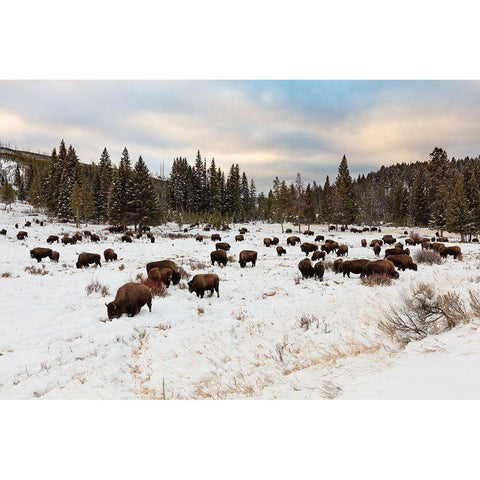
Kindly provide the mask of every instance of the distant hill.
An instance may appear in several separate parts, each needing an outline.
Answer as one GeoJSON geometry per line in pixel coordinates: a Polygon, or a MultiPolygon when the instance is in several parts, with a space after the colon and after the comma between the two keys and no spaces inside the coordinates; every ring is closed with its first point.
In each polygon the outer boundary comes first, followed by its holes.
{"type": "Polygon", "coordinates": [[[31,152],[13,149],[5,147],[0,147],[0,160],[11,160],[23,163],[28,163],[32,160],[36,160],[38,161],[45,162],[50,160],[50,156],[38,153],[31,152]]]}

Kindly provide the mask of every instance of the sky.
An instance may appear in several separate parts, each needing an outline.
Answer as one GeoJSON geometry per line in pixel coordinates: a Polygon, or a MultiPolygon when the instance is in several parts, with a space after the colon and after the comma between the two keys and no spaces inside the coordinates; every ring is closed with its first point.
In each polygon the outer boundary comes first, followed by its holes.
{"type": "Polygon", "coordinates": [[[444,148],[450,157],[478,156],[480,148],[480,81],[186,81],[91,81],[26,81],[0,81],[0,142],[21,149],[50,153],[63,139],[74,146],[82,162],[97,162],[104,147],[108,149],[113,162],[118,164],[123,148],[127,147],[133,162],[141,155],[153,173],[159,173],[162,163],[168,175],[174,157],[182,156],[193,162],[198,148],[209,164],[212,158],[227,172],[232,163],[238,163],[250,179],[254,177],[259,191],[268,191],[275,176],[291,182],[299,171],[304,181],[324,182],[327,173],[334,180],[340,159],[345,153],[353,176],[399,162],[409,162],[428,159],[428,155],[436,146],[444,148]]]}

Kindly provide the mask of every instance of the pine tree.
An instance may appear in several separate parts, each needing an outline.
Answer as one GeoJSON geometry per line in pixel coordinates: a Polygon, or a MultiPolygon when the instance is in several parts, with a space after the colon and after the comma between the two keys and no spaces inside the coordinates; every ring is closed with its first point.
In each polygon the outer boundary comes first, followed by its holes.
{"type": "Polygon", "coordinates": [[[82,189],[77,180],[74,184],[71,199],[71,207],[73,214],[75,218],[77,228],[79,225],[80,217],[80,213],[82,206],[82,189]]]}
{"type": "Polygon", "coordinates": [[[452,193],[446,213],[446,224],[448,231],[461,234],[461,240],[464,241],[466,235],[469,231],[469,227],[470,215],[468,201],[465,190],[463,176],[459,175],[452,193]]]}
{"type": "Polygon", "coordinates": [[[19,164],[17,162],[14,174],[14,184],[17,190],[17,197],[19,201],[23,201],[26,199],[26,195],[23,177],[22,177],[19,164]]]}
{"type": "Polygon", "coordinates": [[[108,202],[112,179],[112,165],[108,151],[105,147],[101,155],[98,167],[95,174],[93,192],[96,216],[100,220],[105,220],[108,215],[108,202]]]}
{"type": "Polygon", "coordinates": [[[142,227],[152,223],[155,219],[157,215],[158,209],[157,195],[153,185],[152,178],[146,165],[141,156],[140,156],[134,167],[133,174],[133,220],[135,225],[138,225],[138,230],[142,232],[142,227]]]}
{"type": "Polygon", "coordinates": [[[298,231],[300,234],[301,230],[302,216],[304,208],[304,190],[302,178],[300,173],[297,173],[295,182],[293,186],[293,203],[296,217],[298,225],[298,231]]]}
{"type": "Polygon", "coordinates": [[[443,230],[445,229],[447,222],[448,194],[445,185],[440,185],[436,195],[436,198],[432,205],[431,210],[431,219],[430,224],[432,228],[439,231],[441,236],[443,236],[443,230]]]}
{"type": "Polygon", "coordinates": [[[13,187],[9,182],[7,178],[6,178],[1,188],[0,189],[0,198],[3,203],[5,203],[5,209],[6,211],[8,205],[11,209],[11,204],[14,202],[15,198],[15,192],[13,187]]]}
{"type": "Polygon", "coordinates": [[[330,184],[329,176],[327,175],[323,189],[323,192],[321,200],[321,216],[323,220],[327,223],[333,222],[333,195],[332,188],[330,184]]]}
{"type": "Polygon", "coordinates": [[[349,171],[348,164],[345,154],[340,163],[336,180],[336,197],[337,203],[338,221],[345,226],[355,221],[356,211],[356,203],[355,194],[352,183],[352,180],[349,171]]]}
{"type": "Polygon", "coordinates": [[[28,192],[27,199],[29,203],[33,206],[37,208],[42,207],[44,203],[42,193],[41,186],[42,180],[39,174],[34,171],[28,192]]]}
{"type": "Polygon", "coordinates": [[[305,192],[305,196],[303,212],[303,218],[305,223],[307,223],[307,228],[310,229],[310,225],[316,221],[315,197],[315,193],[310,184],[308,182],[305,192]]]}
{"type": "Polygon", "coordinates": [[[428,196],[425,168],[421,167],[418,172],[412,187],[411,200],[411,215],[415,225],[420,226],[427,226],[430,218],[429,203],[427,198],[428,196]]]}
{"type": "Polygon", "coordinates": [[[124,231],[128,221],[130,220],[132,209],[133,194],[131,165],[127,148],[125,147],[122,153],[122,155],[118,170],[112,184],[109,201],[109,216],[111,221],[122,225],[124,231]]]}

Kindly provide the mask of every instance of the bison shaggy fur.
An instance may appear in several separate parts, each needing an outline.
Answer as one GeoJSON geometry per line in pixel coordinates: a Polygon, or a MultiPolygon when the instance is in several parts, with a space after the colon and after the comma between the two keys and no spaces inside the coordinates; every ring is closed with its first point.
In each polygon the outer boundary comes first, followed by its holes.
{"type": "Polygon", "coordinates": [[[394,254],[386,257],[386,259],[390,261],[399,269],[403,271],[407,269],[417,271],[417,264],[413,262],[413,260],[411,256],[404,254],[394,254]]]}
{"type": "Polygon", "coordinates": [[[366,267],[366,273],[365,271],[366,276],[377,275],[386,275],[392,278],[399,278],[399,274],[395,269],[393,262],[383,259],[385,260],[378,260],[369,262],[366,267]]]}
{"type": "Polygon", "coordinates": [[[241,268],[245,268],[246,264],[250,261],[252,263],[252,267],[256,267],[255,266],[257,259],[257,252],[255,251],[248,250],[244,250],[240,252],[239,257],[239,263],[241,268]]]}
{"type": "Polygon", "coordinates": [[[116,296],[113,302],[106,304],[108,317],[109,319],[120,318],[124,313],[131,317],[139,313],[142,308],[146,303],[151,313],[152,299],[152,294],[150,289],[145,285],[134,283],[127,283],[118,289],[116,296]]]}
{"type": "Polygon", "coordinates": [[[312,264],[310,259],[307,258],[302,260],[298,263],[298,269],[300,270],[303,279],[307,278],[311,278],[314,277],[314,268],[312,264]]]}
{"type": "Polygon", "coordinates": [[[314,251],[311,258],[313,262],[314,261],[319,260],[324,260],[326,255],[324,251],[320,251],[316,250],[318,251],[314,251]]]}
{"type": "Polygon", "coordinates": [[[219,250],[212,251],[210,255],[211,261],[213,266],[217,261],[218,265],[222,265],[226,266],[228,261],[227,256],[227,252],[223,249],[217,249],[219,250]]]}
{"type": "Polygon", "coordinates": [[[310,243],[306,243],[305,241],[300,247],[302,252],[304,252],[308,257],[309,253],[314,252],[318,250],[318,245],[310,243]]]}
{"type": "Polygon", "coordinates": [[[106,262],[111,261],[116,261],[118,258],[117,254],[115,253],[113,249],[109,248],[104,251],[104,258],[106,262]]]}
{"type": "Polygon", "coordinates": [[[38,263],[39,261],[40,263],[43,258],[51,258],[52,254],[52,250],[48,248],[37,247],[31,250],[30,251],[30,257],[36,259],[38,263]]]}
{"type": "Polygon", "coordinates": [[[366,267],[371,261],[367,259],[358,259],[356,260],[350,260],[344,261],[342,266],[343,278],[346,274],[350,279],[350,273],[359,274],[362,278],[366,273],[366,267]]]}
{"type": "Polygon", "coordinates": [[[174,261],[170,260],[163,260],[161,261],[156,261],[147,263],[146,267],[147,273],[153,268],[159,267],[160,268],[170,268],[172,271],[172,281],[173,285],[177,285],[181,279],[181,275],[178,270],[178,267],[174,261]]]}
{"type": "Polygon", "coordinates": [[[323,262],[319,261],[320,262],[315,263],[314,268],[314,279],[318,279],[321,281],[323,281],[324,272],[325,270],[325,266],[323,262]]]}
{"type": "Polygon", "coordinates": [[[198,297],[203,298],[206,290],[210,291],[210,296],[212,296],[215,290],[219,298],[219,279],[218,275],[214,274],[197,274],[188,283],[189,291],[190,293],[195,292],[198,297]]]}
{"type": "Polygon", "coordinates": [[[101,258],[99,254],[90,253],[84,252],[83,252],[79,254],[78,259],[76,263],[76,268],[80,268],[87,267],[91,264],[95,264],[101,267],[101,258]]]}
{"type": "Polygon", "coordinates": [[[283,247],[279,246],[277,246],[276,249],[278,256],[282,256],[280,255],[285,254],[287,253],[285,249],[283,247]]]}

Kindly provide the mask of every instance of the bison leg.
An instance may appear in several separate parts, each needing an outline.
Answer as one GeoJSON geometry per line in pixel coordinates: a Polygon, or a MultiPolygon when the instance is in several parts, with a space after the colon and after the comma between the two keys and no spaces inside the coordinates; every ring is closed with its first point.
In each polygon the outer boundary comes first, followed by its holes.
{"type": "Polygon", "coordinates": [[[149,312],[153,311],[152,310],[152,298],[150,297],[147,301],[147,305],[149,309],[149,312]]]}

